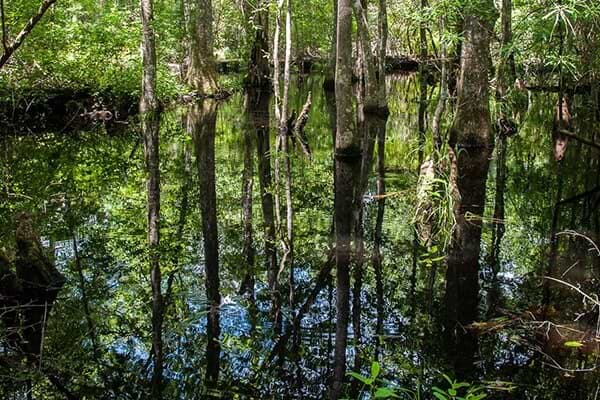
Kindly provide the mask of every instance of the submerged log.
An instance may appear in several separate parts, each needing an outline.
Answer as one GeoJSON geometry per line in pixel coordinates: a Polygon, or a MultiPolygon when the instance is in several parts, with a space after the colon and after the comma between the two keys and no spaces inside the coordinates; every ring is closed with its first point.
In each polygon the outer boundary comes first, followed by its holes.
{"type": "Polygon", "coordinates": [[[2,308],[1,319],[8,333],[6,339],[11,347],[15,347],[28,356],[30,360],[34,360],[41,352],[44,328],[57,295],[66,281],[65,277],[58,271],[53,263],[44,251],[39,237],[33,228],[31,217],[24,213],[19,217],[16,232],[16,242],[17,246],[15,265],[16,273],[12,271],[12,266],[8,258],[3,253],[0,257],[0,304],[2,308]]]}

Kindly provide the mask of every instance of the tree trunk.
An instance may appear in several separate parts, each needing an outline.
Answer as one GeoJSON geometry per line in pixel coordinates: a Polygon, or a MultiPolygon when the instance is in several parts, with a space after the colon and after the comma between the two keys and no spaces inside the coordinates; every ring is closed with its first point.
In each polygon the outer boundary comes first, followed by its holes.
{"type": "Polygon", "coordinates": [[[219,90],[218,81],[215,66],[213,50],[213,21],[212,0],[197,0],[195,5],[190,52],[190,63],[188,71],[187,80],[188,84],[200,94],[205,95],[215,95],[219,90]]]}
{"type": "Polygon", "coordinates": [[[336,325],[336,339],[334,361],[334,373],[329,395],[330,399],[336,400],[341,396],[346,370],[346,351],[349,310],[350,277],[349,270],[351,248],[350,250],[354,204],[354,188],[355,174],[360,156],[360,140],[357,136],[353,125],[354,117],[352,98],[352,0],[338,0],[337,44],[336,51],[337,56],[335,80],[336,120],[336,130],[335,153],[336,160],[335,181],[335,213],[336,260],[337,278],[336,303],[337,314],[336,325]]]}
{"type": "Polygon", "coordinates": [[[378,48],[378,74],[379,92],[378,97],[380,102],[379,107],[387,109],[387,97],[385,73],[385,67],[387,52],[388,26],[387,9],[386,0],[379,0],[378,21],[378,33],[379,37],[378,48]]]}
{"type": "Polygon", "coordinates": [[[476,320],[479,288],[478,276],[482,217],[484,213],[486,181],[491,151],[493,145],[489,106],[489,48],[491,32],[495,17],[495,8],[491,0],[478,3],[477,9],[472,6],[465,9],[465,29],[461,60],[461,70],[457,90],[457,104],[456,115],[450,139],[450,145],[456,149],[458,174],[457,184],[462,198],[456,212],[456,225],[447,258],[446,291],[445,295],[446,311],[446,331],[449,342],[450,356],[458,379],[471,379],[473,372],[473,360],[477,345],[477,339],[472,332],[465,332],[463,327],[476,320]]]}
{"type": "Polygon", "coordinates": [[[22,44],[26,38],[48,10],[57,0],[44,0],[36,14],[30,18],[19,34],[17,36],[10,45],[7,45],[8,39],[6,35],[6,30],[4,18],[4,4],[2,1],[2,14],[3,18],[2,23],[4,52],[0,58],[0,69],[5,65],[13,54],[22,44]]]}
{"type": "MultiPolygon", "coordinates": [[[[250,54],[250,59],[247,78],[246,80],[248,86],[258,88],[269,88],[271,84],[270,79],[270,69],[268,57],[269,51],[268,34],[269,36],[269,21],[268,0],[257,0],[252,4],[254,9],[249,11],[253,14],[251,28],[248,32],[249,36],[253,34],[254,38],[250,54]]],[[[244,4],[250,5],[250,2],[244,1],[244,4]]]]}
{"type": "Polygon", "coordinates": [[[154,359],[152,379],[152,397],[156,399],[161,398],[163,362],[162,326],[163,320],[163,302],[161,288],[161,273],[159,260],[160,200],[159,130],[160,118],[158,102],[155,94],[156,82],[156,59],[155,38],[153,28],[153,5],[152,0],[141,0],[142,38],[142,60],[143,66],[142,89],[142,97],[140,103],[140,110],[144,142],[145,162],[147,174],[147,210],[148,238],[152,295],[152,346],[154,354],[154,359]]]}
{"type": "Polygon", "coordinates": [[[217,388],[220,365],[220,344],[219,340],[220,332],[220,307],[219,252],[215,176],[215,136],[217,109],[217,103],[213,100],[208,99],[193,105],[188,113],[188,130],[192,136],[195,148],[198,169],[203,240],[206,296],[207,300],[207,327],[206,370],[205,378],[207,388],[212,389],[217,388]]]}
{"type": "Polygon", "coordinates": [[[322,87],[327,91],[333,91],[335,84],[335,68],[337,56],[336,55],[336,49],[337,14],[338,0],[333,0],[333,23],[331,35],[331,45],[330,49],[328,65],[324,82],[322,87]]]}
{"type": "Polygon", "coordinates": [[[492,279],[488,295],[488,307],[487,314],[488,318],[494,318],[499,305],[501,292],[498,281],[497,276],[500,271],[500,256],[501,244],[505,231],[504,219],[505,217],[505,207],[504,194],[506,187],[506,164],[507,142],[506,136],[502,135],[497,145],[496,162],[496,179],[495,202],[494,207],[490,253],[488,261],[492,271],[492,279]]]}
{"type": "Polygon", "coordinates": [[[272,301],[273,305],[277,304],[277,293],[278,289],[277,276],[278,268],[275,233],[274,201],[272,191],[271,157],[270,136],[270,117],[269,106],[271,93],[267,90],[255,90],[250,88],[248,94],[248,101],[252,101],[248,108],[252,115],[256,134],[258,161],[258,169],[261,199],[261,206],[263,221],[264,240],[268,286],[272,296],[272,301]]]}
{"type": "Polygon", "coordinates": [[[378,360],[382,342],[384,315],[384,298],[383,275],[383,265],[381,251],[383,223],[385,208],[385,153],[386,121],[381,119],[378,129],[377,143],[378,147],[377,152],[377,181],[376,185],[377,197],[377,208],[376,223],[373,238],[373,250],[372,261],[375,278],[376,294],[376,326],[375,331],[376,335],[375,352],[375,359],[378,360]]]}
{"type": "MultiPolygon", "coordinates": [[[[432,130],[434,142],[434,147],[437,153],[439,152],[443,141],[441,131],[441,122],[446,108],[446,104],[448,96],[448,77],[447,54],[447,44],[443,37],[440,37],[440,54],[441,62],[440,93],[438,103],[436,107],[432,124],[432,130]]],[[[442,15],[439,19],[439,27],[440,35],[443,35],[445,28],[445,19],[442,15]]]]}
{"type": "Polygon", "coordinates": [[[251,301],[254,302],[254,292],[255,278],[254,263],[255,255],[253,239],[253,220],[252,216],[253,204],[253,187],[254,165],[253,151],[254,143],[253,137],[255,133],[252,115],[252,98],[247,93],[245,102],[246,116],[247,122],[243,133],[244,145],[244,154],[242,180],[242,225],[243,229],[242,236],[243,245],[242,254],[244,265],[244,277],[240,289],[240,294],[246,294],[251,301]]]}
{"type": "Polygon", "coordinates": [[[501,36],[500,61],[497,70],[497,92],[496,94],[499,99],[504,98],[515,79],[515,67],[514,54],[510,48],[512,44],[512,0],[502,0],[501,9],[501,36]]]}

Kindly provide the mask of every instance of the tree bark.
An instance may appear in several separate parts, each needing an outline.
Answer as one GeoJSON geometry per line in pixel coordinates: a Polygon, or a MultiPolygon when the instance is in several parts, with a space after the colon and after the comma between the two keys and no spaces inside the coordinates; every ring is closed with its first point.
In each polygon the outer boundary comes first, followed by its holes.
{"type": "Polygon", "coordinates": [[[152,346],[154,354],[154,359],[152,379],[152,398],[157,399],[161,398],[163,365],[162,324],[163,322],[163,302],[161,288],[161,272],[159,258],[160,232],[160,172],[159,149],[159,130],[160,118],[158,101],[156,95],[156,60],[155,37],[153,27],[153,0],[141,0],[142,38],[142,61],[143,65],[142,84],[142,97],[140,101],[140,114],[144,144],[145,161],[147,176],[147,209],[148,239],[152,296],[152,346]]]}
{"type": "Polygon", "coordinates": [[[243,172],[242,175],[242,199],[241,203],[242,213],[242,238],[243,244],[242,255],[244,262],[244,277],[240,289],[240,294],[246,294],[251,301],[254,301],[255,272],[254,269],[255,255],[253,239],[253,220],[252,216],[253,204],[253,191],[254,159],[253,155],[254,145],[254,141],[251,137],[255,134],[252,113],[252,99],[247,93],[245,102],[246,116],[247,122],[243,133],[244,147],[243,172]]]}
{"type": "MultiPolygon", "coordinates": [[[[43,17],[47,10],[58,0],[44,0],[41,5],[37,13],[31,17],[21,31],[10,45],[6,45],[8,41],[6,35],[4,18],[2,22],[4,51],[0,59],[0,69],[4,66],[13,54],[23,43],[26,38],[43,17]]],[[[4,11],[2,13],[4,17],[4,11]]],[[[2,12],[4,8],[2,7],[2,12]]]]}
{"type": "MultiPolygon", "coordinates": [[[[248,35],[254,35],[254,38],[250,54],[249,68],[246,80],[249,86],[257,88],[269,88],[271,84],[270,79],[270,69],[268,57],[269,51],[268,34],[269,36],[269,13],[267,0],[257,0],[252,4],[254,9],[251,11],[253,16],[252,21],[252,27],[248,35]]],[[[251,4],[245,1],[244,4],[251,4]]]]}
{"type": "Polygon", "coordinates": [[[387,95],[385,74],[387,50],[388,30],[387,7],[386,0],[379,0],[378,19],[378,33],[379,37],[378,48],[378,74],[379,92],[378,97],[380,102],[379,107],[382,108],[387,108],[387,95]]]}
{"type": "Polygon", "coordinates": [[[277,298],[278,284],[277,280],[278,266],[276,246],[275,229],[274,201],[272,191],[271,149],[270,138],[270,115],[269,108],[271,94],[269,90],[264,90],[249,88],[248,99],[252,103],[248,107],[252,114],[256,134],[258,161],[258,169],[264,237],[264,241],[268,287],[272,297],[272,305],[277,304],[277,298]]]}
{"type": "Polygon", "coordinates": [[[501,99],[505,97],[508,91],[515,79],[515,67],[514,54],[510,48],[512,44],[512,0],[502,0],[501,9],[501,48],[500,61],[497,70],[497,88],[496,92],[497,97],[501,99]]]}
{"type": "Polygon", "coordinates": [[[357,136],[353,125],[354,115],[354,108],[352,101],[352,0],[339,0],[337,12],[338,17],[337,26],[336,68],[335,81],[336,116],[336,129],[335,152],[336,161],[335,180],[335,221],[337,285],[336,296],[337,317],[336,322],[336,339],[334,359],[334,372],[329,395],[330,399],[336,400],[341,396],[346,370],[346,351],[349,314],[350,275],[349,270],[351,248],[350,250],[354,204],[354,188],[355,174],[360,156],[360,140],[357,136]]]}
{"type": "Polygon", "coordinates": [[[187,80],[188,84],[200,94],[208,96],[216,94],[219,90],[219,88],[215,65],[213,50],[214,35],[213,30],[213,13],[211,0],[196,0],[192,33],[190,53],[190,63],[188,71],[187,80]]]}
{"type": "Polygon", "coordinates": [[[188,130],[192,136],[195,148],[199,178],[200,202],[202,225],[205,273],[205,283],[207,302],[207,327],[206,370],[205,376],[207,388],[212,389],[217,388],[220,365],[220,344],[219,340],[220,332],[220,305],[221,301],[219,271],[219,250],[216,202],[215,171],[215,135],[217,108],[217,103],[213,100],[208,99],[192,106],[188,113],[188,130]]]}
{"type": "Polygon", "coordinates": [[[375,331],[376,335],[375,348],[375,359],[378,360],[382,342],[384,315],[384,297],[383,274],[383,266],[381,250],[383,223],[385,208],[385,193],[386,189],[385,182],[385,149],[386,127],[386,120],[380,121],[377,139],[377,179],[376,183],[377,199],[377,208],[376,223],[373,238],[373,246],[372,261],[375,278],[376,294],[376,326],[375,331]]]}
{"type": "Polygon", "coordinates": [[[490,154],[493,144],[489,105],[489,48],[491,33],[496,15],[493,0],[483,0],[465,8],[465,28],[461,59],[461,70],[457,90],[457,104],[456,115],[450,138],[450,145],[454,148],[457,155],[458,178],[457,183],[461,198],[460,205],[456,211],[456,225],[446,261],[447,265],[445,302],[446,306],[446,332],[449,343],[450,355],[458,379],[470,379],[473,374],[473,363],[477,345],[477,339],[472,332],[465,332],[463,327],[476,320],[479,288],[478,276],[482,218],[485,206],[485,193],[490,154]]]}

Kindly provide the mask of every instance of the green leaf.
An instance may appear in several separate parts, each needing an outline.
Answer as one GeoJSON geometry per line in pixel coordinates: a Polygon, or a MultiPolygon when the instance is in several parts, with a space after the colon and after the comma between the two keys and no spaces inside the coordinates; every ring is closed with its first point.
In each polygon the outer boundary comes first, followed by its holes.
{"type": "Polygon", "coordinates": [[[370,385],[372,380],[359,374],[355,372],[348,372],[347,375],[352,377],[367,385],[370,385]]]}
{"type": "Polygon", "coordinates": [[[434,397],[435,397],[440,400],[448,400],[448,398],[447,396],[443,394],[438,392],[435,392],[433,393],[434,397]]]}
{"type": "Polygon", "coordinates": [[[568,341],[564,343],[565,348],[566,347],[577,348],[584,346],[584,344],[578,341],[568,341]]]}
{"type": "Polygon", "coordinates": [[[371,377],[374,381],[377,378],[380,372],[381,368],[379,363],[375,361],[375,362],[372,363],[371,368],[371,377]]]}
{"type": "Polygon", "coordinates": [[[391,398],[395,398],[399,397],[396,394],[392,389],[388,388],[378,388],[375,393],[373,397],[383,399],[391,398]]]}

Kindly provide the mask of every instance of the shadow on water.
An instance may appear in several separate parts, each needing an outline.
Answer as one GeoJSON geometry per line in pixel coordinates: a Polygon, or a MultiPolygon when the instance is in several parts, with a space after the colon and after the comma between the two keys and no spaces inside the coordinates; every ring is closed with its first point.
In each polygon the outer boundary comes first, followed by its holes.
{"type": "MultiPolygon", "coordinates": [[[[418,75],[389,77],[390,119],[365,121],[363,155],[354,164],[333,155],[334,99],[321,90],[322,76],[307,76],[293,91],[290,104],[299,112],[310,89],[314,103],[305,130],[313,155],[309,161],[298,147],[292,147],[294,227],[294,279],[287,269],[280,271],[281,251],[274,198],[275,136],[270,92],[251,91],[219,103],[208,100],[161,114],[161,235],[160,254],[166,310],[163,327],[164,357],[164,397],[176,399],[204,398],[209,392],[224,398],[324,398],[332,372],[335,341],[335,247],[332,242],[334,193],[363,205],[346,216],[348,228],[361,234],[337,253],[354,253],[350,320],[346,352],[347,364],[367,376],[373,359],[380,361],[386,385],[412,389],[444,385],[442,372],[467,382],[494,382],[504,390],[490,390],[490,398],[555,399],[593,399],[598,390],[598,303],[600,252],[594,244],[600,240],[600,156],[597,149],[572,139],[560,165],[553,160],[551,131],[556,95],[532,94],[530,105],[519,110],[520,126],[517,135],[497,139],[493,155],[490,147],[456,149],[456,182],[461,198],[449,245],[417,246],[414,221],[420,165],[434,151],[428,124],[439,88],[419,82],[418,75]],[[294,282],[294,307],[282,300],[290,291],[289,282],[294,282]],[[359,183],[354,190],[343,182],[351,177],[359,183]]],[[[24,399],[30,383],[34,398],[138,399],[149,396],[151,375],[151,294],[147,271],[144,162],[135,120],[125,132],[108,134],[102,129],[4,136],[0,140],[0,245],[9,260],[16,259],[15,219],[23,210],[29,213],[43,245],[66,280],[46,321],[37,369],[23,362],[21,351],[10,342],[24,327],[7,301],[2,301],[3,331],[0,353],[0,394],[7,399],[24,399]]],[[[599,124],[589,99],[583,96],[572,99],[573,131],[591,141],[600,142],[599,124]]],[[[2,266],[2,283],[10,278],[2,266]]]]}

